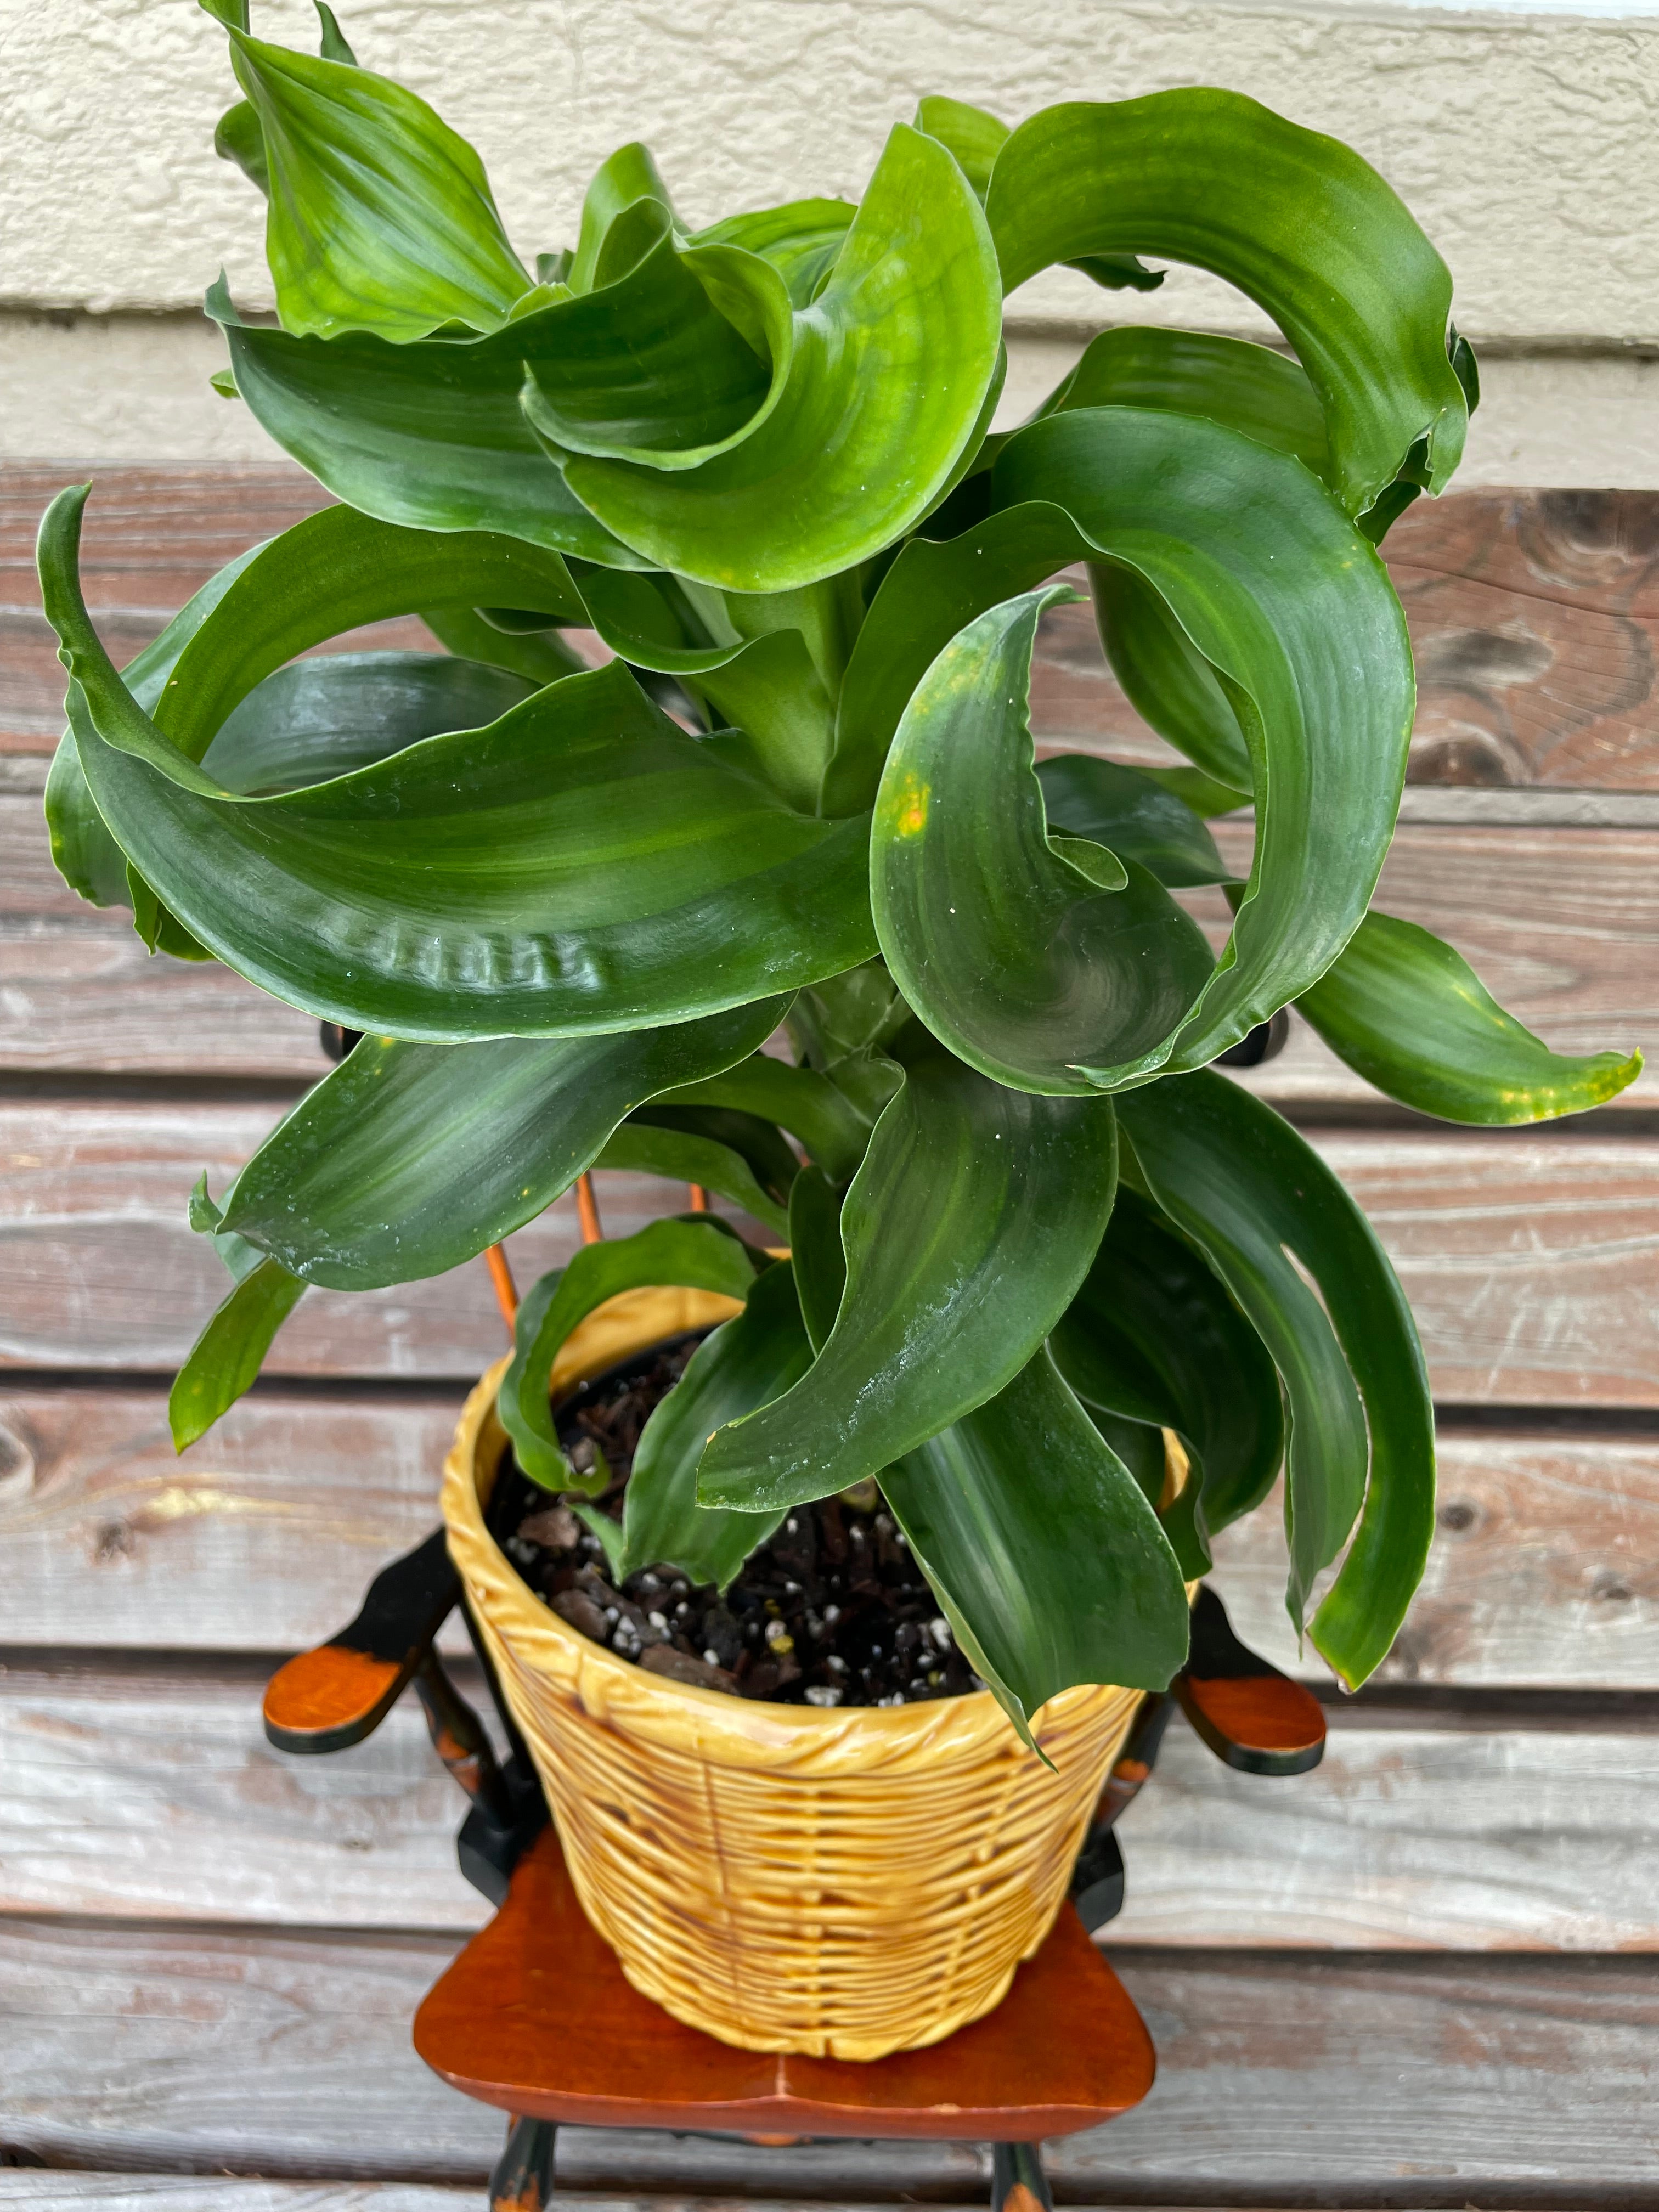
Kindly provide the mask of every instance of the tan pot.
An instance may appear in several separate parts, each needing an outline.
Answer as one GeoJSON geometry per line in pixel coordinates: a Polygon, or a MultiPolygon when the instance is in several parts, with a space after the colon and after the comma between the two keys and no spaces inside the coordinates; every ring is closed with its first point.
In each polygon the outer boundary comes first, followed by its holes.
{"type": "MultiPolygon", "coordinates": [[[[823,1710],[743,1700],[654,1677],[580,1635],[528,1589],[485,1528],[483,1510],[507,1442],[494,1407],[503,1359],[471,1394],[446,1465],[442,1503],[451,1551],[512,1710],[537,1761],[580,1903],[634,1984],[677,2018],[745,2048],[865,2060],[938,2041],[994,2008],[1054,1921],[1091,1808],[1140,1699],[1138,1691],[1078,1686],[1049,1701],[1034,1723],[1053,1771],[1026,1751],[988,1692],[890,1709],[823,1710]]],[[[650,1290],[622,1293],[572,1334],[552,1373],[556,1397],[662,1338],[730,1317],[735,1304],[711,1293],[650,1290]]]]}

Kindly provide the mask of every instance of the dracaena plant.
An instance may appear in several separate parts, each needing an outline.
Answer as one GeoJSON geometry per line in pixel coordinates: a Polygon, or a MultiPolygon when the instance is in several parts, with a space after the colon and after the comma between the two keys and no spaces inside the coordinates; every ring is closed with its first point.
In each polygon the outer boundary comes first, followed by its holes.
{"type": "Polygon", "coordinates": [[[594,177],[572,249],[520,258],[476,154],[421,98],[358,64],[326,8],[319,57],[260,42],[237,0],[216,0],[241,92],[216,142],[264,194],[277,325],[240,319],[222,282],[208,297],[230,351],[220,383],[341,501],[231,563],[119,674],[84,611],[76,565],[84,487],[62,494],[42,526],[41,578],[70,681],[48,805],[58,866],[88,898],[127,903],[152,948],[224,963],[292,1006],[368,1033],[221,1194],[192,1203],[235,1279],[173,1395],[181,1449],[242,1390],[307,1286],[362,1291],[449,1270],[533,1218],[591,1167],[642,1169],[724,1193],[793,1252],[776,1263],[718,1218],[675,1216],[580,1255],[526,1296],[500,1405],[526,1473],[580,1494],[549,1413],[550,1364],[580,1317],[629,1285],[699,1285],[743,1300],[646,1426],[612,1559],[726,1583],[789,1507],[876,1476],[974,1662],[1018,1722],[1073,1681],[1162,1686],[1186,1651],[1185,1579],[1284,1470],[1291,1612],[1324,1657],[1352,1686],[1385,1655],[1423,1566],[1433,1519],[1431,1407],[1413,1318],[1379,1243],[1344,1188],[1289,1125],[1210,1065],[1287,1004],[1389,1097],[1450,1121],[1497,1124],[1581,1110],[1631,1080],[1635,1057],[1559,1058],[1494,1004],[1454,950],[1370,906],[1402,792],[1414,696],[1407,626],[1375,546],[1405,504],[1451,475],[1477,389],[1442,262],[1394,191],[1352,151],[1224,90],[1050,107],[1017,127],[941,98],[892,129],[860,202],[799,200],[690,229],[642,145],[624,146],[594,177]],[[996,434],[1005,295],[1056,263],[1111,291],[1157,286],[1145,254],[1214,271],[1272,317],[1289,350],[1159,327],[1109,328],[1024,428],[996,434]],[[1190,766],[1152,772],[1075,754],[1036,761],[1027,710],[1034,638],[1082,568],[1122,689],[1190,766]],[[300,657],[354,626],[418,611],[448,653],[300,657]],[[1232,880],[1205,817],[1255,805],[1249,873],[1232,880]],[[1233,917],[1220,954],[1176,894],[1223,885],[1233,917]],[[1159,1428],[1183,1439],[1193,1474],[1166,1504],[1159,1428]],[[563,632],[595,633],[612,657],[589,666],[563,632]]]}

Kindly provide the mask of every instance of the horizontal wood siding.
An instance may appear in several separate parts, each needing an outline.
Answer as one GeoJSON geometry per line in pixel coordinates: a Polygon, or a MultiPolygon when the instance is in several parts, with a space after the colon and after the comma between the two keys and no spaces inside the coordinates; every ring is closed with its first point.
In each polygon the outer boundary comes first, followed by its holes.
{"type": "MultiPolygon", "coordinates": [[[[88,907],[52,871],[40,799],[60,717],[62,674],[32,580],[39,512],[71,469],[0,465],[0,2205],[125,2212],[442,2212],[478,2201],[502,2128],[424,2071],[408,2042],[412,2008],[486,1908],[455,1868],[458,1797],[434,1763],[412,1700],[356,1751],[312,1762],[271,1751],[257,1715],[267,1670],[349,1619],[373,1571],[434,1526],[437,1475],[463,1389],[503,1345],[483,1268],[367,1297],[308,1296],[279,1339],[271,1376],[182,1460],[166,1435],[166,1382],[225,1286],[183,1209],[202,1170],[218,1191],[324,1065],[314,1024],[216,967],[149,958],[123,913],[88,907]]],[[[1178,1722],[1122,1829],[1129,1900],[1108,1946],[1157,2039],[1160,2077],[1143,2109],[1048,2152],[1061,2203],[1607,2211],[1655,2201],[1659,1912],[1651,1874],[1659,1770],[1659,1129],[1649,1076],[1596,1123],[1507,1133],[1449,1130],[1380,1101],[1297,1022],[1282,1056],[1237,1079],[1292,1115],[1371,1215],[1419,1313],[1442,1415],[1438,1534],[1422,1589],[1376,1684],[1349,1702],[1285,1620],[1279,1501],[1220,1539],[1215,1577],[1241,1634],[1321,1690],[1333,1724],[1323,1765],[1288,1782],[1224,1769],[1178,1722]]],[[[1504,1003],[1560,1050],[1650,1045],[1659,1035],[1659,495],[1515,492],[1419,502],[1388,541],[1422,675],[1410,799],[1377,902],[1455,943],[1504,1003]]],[[[597,2212],[985,2200],[985,2146],[826,2143],[789,2150],[710,2138],[565,2130],[559,2184],[597,2212]]],[[[281,464],[268,468],[99,470],[84,544],[87,597],[118,659],[135,651],[227,559],[317,507],[318,488],[281,464]]],[[[1045,620],[1033,689],[1039,743],[1165,758],[1103,667],[1087,608],[1045,620]]],[[[577,1228],[566,1202],[511,1241],[520,1283],[569,1257],[577,1228]]],[[[623,1234],[678,1201],[672,1185],[602,1177],[606,1228],[623,1234]]],[[[335,644],[430,642],[412,618],[335,644]]],[[[1231,866],[1249,866],[1250,822],[1217,825],[1231,866]]]]}

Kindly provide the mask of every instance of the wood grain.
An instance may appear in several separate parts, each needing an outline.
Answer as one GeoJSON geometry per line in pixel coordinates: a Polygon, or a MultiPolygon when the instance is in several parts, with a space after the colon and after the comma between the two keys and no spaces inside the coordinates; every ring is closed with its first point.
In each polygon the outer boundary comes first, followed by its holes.
{"type": "MultiPolygon", "coordinates": [[[[7,1591],[4,1639],[10,1644],[284,1654],[319,1641],[351,1617],[372,1575],[434,1526],[437,1477],[461,1397],[436,1386],[430,1401],[252,1395],[181,1461],[172,1452],[161,1394],[113,1385],[95,1389],[0,1389],[0,1576],[7,1591]]],[[[1584,1688],[1659,1687],[1659,1443],[1603,1437],[1483,1435],[1453,1431],[1440,1438],[1440,1523],[1423,1584],[1382,1678],[1386,1681],[1584,1688]]],[[[1322,1678],[1310,1648],[1299,1656],[1282,1606],[1286,1561],[1277,1498],[1220,1539],[1217,1581],[1241,1637],[1291,1673],[1322,1678]]],[[[452,1622],[443,1648],[465,1650],[464,1632],[452,1622]]]]}
{"type": "MultiPolygon", "coordinates": [[[[1343,1723],[1340,1711],[1320,1768],[1295,1778],[1241,1774],[1222,1765],[1182,1722],[1170,1728],[1154,1775],[1122,1820],[1129,1901],[1109,1940],[1273,1948],[1659,1950],[1659,1907],[1651,1881],[1651,1833],[1659,1822],[1659,1735],[1627,1727],[1514,1729],[1343,1723]]],[[[259,1728],[258,1682],[163,1671],[32,1673],[23,1659],[0,1675],[0,1911],[370,1929],[473,1929],[488,1910],[455,1869],[454,1837],[465,1804],[433,1757],[413,1698],[404,1699],[369,1741],[325,1759],[292,1758],[270,1749],[259,1728]]]]}
{"type": "MultiPolygon", "coordinates": [[[[184,1212],[189,1191],[204,1170],[218,1194],[280,1117],[280,1109],[241,1104],[138,1103],[123,1100],[99,1105],[72,1102],[0,1104],[0,1235],[10,1292],[0,1321],[0,1365],[172,1369],[226,1292],[228,1279],[209,1242],[189,1230],[184,1212]]],[[[268,1368],[276,1373],[472,1381],[501,1349],[502,1323],[488,1274],[481,1260],[443,1278],[365,1294],[310,1292],[278,1336],[268,1368]]],[[[605,1173],[596,1179],[607,1235],[622,1236],[684,1204],[684,1185],[644,1176],[605,1173]]],[[[568,1197],[509,1242],[514,1274],[521,1287],[568,1260],[580,1241],[574,1197],[568,1197]]]]}
{"type": "MultiPolygon", "coordinates": [[[[1543,1132],[1352,1132],[1319,1134],[1316,1146],[1348,1183],[1394,1257],[1419,1318],[1438,1397],[1506,1404],[1659,1405],[1654,1327],[1659,1316],[1659,1140],[1543,1132]]],[[[218,1192],[272,1125],[269,1109],[220,1103],[143,1104],[0,1103],[0,1228],[10,1292],[0,1320],[0,1366],[169,1370],[179,1361],[223,1292],[223,1273],[210,1245],[186,1226],[185,1198],[204,1168],[218,1192]]],[[[477,1263],[449,1277],[362,1295],[322,1291],[307,1295],[277,1340],[270,1364],[274,1373],[471,1380],[496,1353],[501,1326],[485,1269],[477,1263]]],[[[681,1187],[643,1176],[600,1179],[606,1231],[618,1236],[681,1203],[681,1187]]],[[[567,1199],[512,1240],[514,1274],[522,1285],[568,1257],[576,1240],[573,1204],[567,1199]]]]}
{"type": "Polygon", "coordinates": [[[478,2212],[477,2191],[400,2183],[278,2182],[161,2175],[76,2173],[62,2169],[0,2169],[0,2207],[16,2212],[68,2212],[73,2207],[98,2206],[104,2212],[478,2212]]]}
{"type": "MultiPolygon", "coordinates": [[[[1659,1966],[1651,1961],[1171,1954],[1121,1948],[1115,1963],[1160,2045],[1159,2082],[1138,2112],[1053,2147],[1049,2166],[1070,2201],[1225,2203],[1235,2185],[1250,2203],[1487,2206],[1639,2204],[1653,2178],[1651,2052],[1659,2022],[1659,1966]]],[[[499,2117],[447,2089],[422,2068],[407,2045],[408,2014],[453,1948],[431,1936],[352,1937],[135,1929],[15,1918],[0,1925],[0,2138],[37,2155],[115,2166],[478,2182],[500,2147],[499,2117]]],[[[910,2195],[964,2203],[989,2181],[983,2146],[848,2143],[778,2151],[711,2138],[574,2130],[560,2132],[560,2185],[627,2195],[665,2185],[678,2196],[724,2192],[875,2201],[910,2195]]]]}
{"type": "MultiPolygon", "coordinates": [[[[116,1389],[0,1389],[0,1576],[8,1589],[3,1639],[11,1644],[128,1646],[283,1654],[318,1643],[351,1620],[373,1576],[436,1526],[439,1474],[459,1409],[460,1391],[384,1403],[253,1395],[181,1460],[172,1449],[161,1391],[116,1389]]],[[[441,1649],[468,1650],[464,1629],[453,1620],[441,1637],[441,1649]]]]}
{"type": "MultiPolygon", "coordinates": [[[[1376,898],[1380,907],[1443,935],[1463,952],[1502,1003],[1564,1053],[1659,1042],[1659,832],[1405,826],[1398,832],[1376,898]]],[[[266,1077],[308,1083],[325,1071],[314,1023],[215,963],[183,963],[144,952],[124,910],[93,908],[68,889],[52,869],[38,794],[0,790],[0,1073],[75,1071],[266,1077]]],[[[1302,1026],[1293,1049],[1244,1079],[1262,1096],[1290,1103],[1376,1102],[1378,1097],[1302,1026]]],[[[1220,823],[1217,834],[1231,866],[1249,870],[1249,827],[1220,823]]],[[[1220,938],[1225,911],[1218,894],[1195,896],[1192,902],[1220,938]]],[[[1658,1065],[1619,1104],[1650,1103],[1659,1081],[1658,1065]]]]}
{"type": "MultiPolygon", "coordinates": [[[[1460,784],[1553,784],[1627,789],[1659,787],[1659,705],[1654,689],[1654,648],[1659,635],[1659,496],[1650,492],[1457,492],[1438,501],[1419,501],[1391,532],[1386,553],[1410,623],[1421,678],[1413,780],[1460,784]]],[[[319,488],[289,464],[222,469],[157,466],[96,470],[83,540],[86,593],[118,662],[139,647],[210,574],[250,544],[289,526],[326,501],[319,488]]],[[[0,728],[50,737],[59,727],[62,685],[53,641],[40,614],[33,571],[33,535],[41,509],[74,471],[15,462],[0,468],[0,728]]],[[[1134,717],[1102,663],[1089,609],[1070,607],[1046,617],[1034,687],[1034,717],[1041,734],[1118,749],[1129,757],[1169,757],[1134,717]]]]}
{"type": "MultiPolygon", "coordinates": [[[[1659,695],[1654,678],[1659,635],[1659,494],[1639,492],[1455,493],[1437,501],[1419,501],[1389,534],[1385,556],[1406,611],[1419,670],[1419,706],[1409,774],[1413,783],[1465,785],[1542,785],[1630,790],[1659,787],[1659,695]]],[[[1041,738],[1152,764],[1179,758],[1139,722],[1102,660],[1091,607],[1058,606],[1043,617],[1033,677],[1032,724],[1041,738]]]]}
{"type": "MultiPolygon", "coordinates": [[[[1651,1441],[1564,1434],[1529,1437],[1452,1431],[1440,1435],[1437,1525],[1424,1579],[1379,1679],[1383,1682],[1590,1689],[1659,1686],[1659,1445],[1651,1441]]],[[[1309,1679],[1331,1679],[1310,1645],[1300,1653],[1283,1607],[1286,1559],[1279,1496],[1219,1537],[1215,1578],[1240,1637],[1283,1668],[1309,1679]]]]}

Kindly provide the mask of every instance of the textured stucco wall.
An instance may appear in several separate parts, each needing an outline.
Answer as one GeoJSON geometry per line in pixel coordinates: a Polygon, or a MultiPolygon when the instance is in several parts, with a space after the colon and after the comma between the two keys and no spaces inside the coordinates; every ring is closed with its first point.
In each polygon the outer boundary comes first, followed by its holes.
{"type": "MultiPolygon", "coordinates": [[[[805,191],[858,192],[889,127],[927,89],[980,100],[1012,118],[1060,97],[1114,97],[1205,80],[1236,87],[1356,144],[1407,196],[1454,269],[1460,323],[1515,357],[1492,364],[1492,416],[1474,458],[1489,477],[1518,468],[1528,480],[1659,481],[1653,378],[1613,349],[1659,337],[1659,15],[1480,14],[1328,0],[1295,9],[1082,0],[1045,12],[1013,0],[348,0],[341,15],[363,59],[401,76],[479,145],[514,237],[526,253],[569,240],[586,175],[627,137],[647,136],[692,221],[805,191]],[[1540,347],[1579,357],[1527,360],[1540,347]]],[[[233,93],[221,31],[189,0],[0,0],[0,452],[120,454],[258,450],[248,425],[201,392],[211,340],[185,320],[131,313],[190,307],[222,262],[245,302],[265,299],[258,197],[211,152],[212,122],[233,93]],[[40,307],[93,310],[65,325],[39,320],[40,307]]],[[[1127,302],[1062,274],[1040,279],[1012,303],[1014,314],[1064,325],[1137,313],[1243,330],[1261,326],[1246,304],[1209,279],[1179,271],[1150,302],[1127,302]]],[[[295,44],[314,37],[309,0],[254,0],[255,29],[295,44]]],[[[1016,371],[1034,380],[1055,347],[1024,340],[1016,371]]]]}

